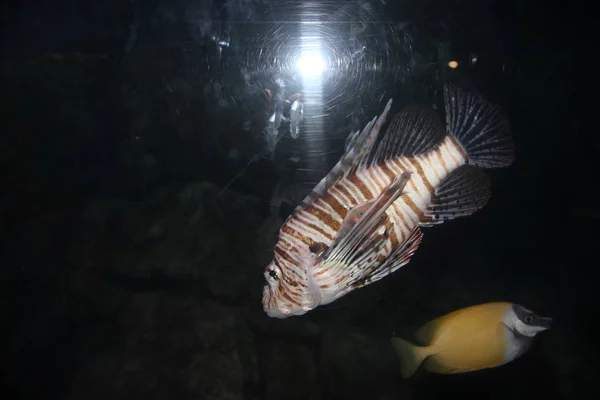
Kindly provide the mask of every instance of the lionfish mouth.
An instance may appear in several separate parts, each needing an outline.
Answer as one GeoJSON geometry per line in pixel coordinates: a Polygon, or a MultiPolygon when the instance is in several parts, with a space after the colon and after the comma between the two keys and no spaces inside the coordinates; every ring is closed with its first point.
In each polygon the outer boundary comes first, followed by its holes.
{"type": "Polygon", "coordinates": [[[289,316],[294,315],[291,308],[280,303],[277,299],[277,293],[273,293],[269,285],[265,285],[263,292],[263,297],[262,301],[263,305],[263,309],[269,317],[280,318],[285,318],[289,316]]]}
{"type": "Polygon", "coordinates": [[[262,300],[263,308],[265,308],[265,310],[271,306],[272,297],[270,288],[268,284],[263,287],[263,293],[262,300]]]}

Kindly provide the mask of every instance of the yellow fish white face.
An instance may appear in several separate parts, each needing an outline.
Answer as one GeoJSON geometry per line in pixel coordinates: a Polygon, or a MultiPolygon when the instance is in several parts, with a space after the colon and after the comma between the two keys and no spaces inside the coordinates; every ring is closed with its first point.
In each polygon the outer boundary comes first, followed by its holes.
{"type": "Polygon", "coordinates": [[[513,324],[511,329],[521,335],[528,337],[534,337],[537,333],[549,329],[553,319],[546,317],[539,317],[532,311],[527,309],[521,305],[513,304],[510,312],[507,318],[507,322],[513,324]]]}
{"type": "Polygon", "coordinates": [[[497,366],[502,365],[514,360],[522,355],[529,349],[533,342],[533,337],[540,332],[549,329],[552,319],[538,316],[531,311],[520,305],[512,303],[506,312],[503,323],[506,327],[504,341],[504,359],[497,366]]]}
{"type": "Polygon", "coordinates": [[[507,363],[523,355],[530,347],[536,334],[550,328],[551,319],[537,316],[531,311],[519,305],[505,302],[497,302],[478,305],[455,311],[434,320],[420,328],[416,333],[417,339],[427,346],[418,346],[399,338],[391,338],[400,359],[403,377],[407,377],[413,374],[421,364],[429,372],[444,374],[460,373],[496,367],[507,363]]]}

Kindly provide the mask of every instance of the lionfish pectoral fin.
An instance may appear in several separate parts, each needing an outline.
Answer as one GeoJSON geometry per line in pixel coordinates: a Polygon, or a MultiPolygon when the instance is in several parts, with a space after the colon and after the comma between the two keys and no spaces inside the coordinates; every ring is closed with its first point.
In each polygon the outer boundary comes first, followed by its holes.
{"type": "Polygon", "coordinates": [[[307,278],[307,285],[308,289],[307,293],[310,294],[309,298],[309,302],[306,306],[311,309],[318,307],[322,300],[322,294],[321,290],[317,284],[311,272],[307,269],[305,269],[305,273],[307,278]]]}
{"type": "Polygon", "coordinates": [[[367,160],[372,151],[382,126],[385,122],[393,101],[390,99],[386,105],[381,115],[372,119],[359,134],[358,131],[351,135],[346,145],[345,151],[341,158],[328,174],[318,183],[309,195],[307,195],[297,209],[311,205],[314,201],[328,191],[331,186],[354,171],[362,166],[367,165],[367,160]]]}
{"type": "Polygon", "coordinates": [[[363,216],[369,209],[376,200],[377,199],[371,199],[352,208],[346,215],[332,243],[331,247],[338,244],[341,239],[345,237],[356,224],[360,221],[363,216]]]}
{"type": "Polygon", "coordinates": [[[348,277],[347,286],[354,289],[373,283],[391,274],[409,262],[412,256],[417,249],[422,239],[422,233],[419,227],[416,227],[407,237],[392,253],[385,261],[378,263],[377,259],[379,251],[384,244],[387,238],[385,234],[381,234],[377,232],[370,238],[367,245],[363,247],[351,261],[344,265],[348,277]]]}
{"type": "MultiPolygon", "coordinates": [[[[339,285],[336,283],[337,289],[334,296],[339,297],[363,285],[368,277],[378,266],[377,260],[381,250],[385,244],[387,239],[387,232],[376,229],[372,235],[363,242],[350,249],[344,258],[336,259],[323,259],[322,268],[329,270],[332,276],[340,277],[339,285]]],[[[385,214],[379,219],[382,225],[386,224],[389,220],[385,214]]]]}
{"type": "Polygon", "coordinates": [[[323,260],[335,260],[341,262],[348,262],[356,256],[358,252],[364,251],[366,240],[372,235],[385,223],[386,217],[385,213],[394,201],[400,197],[412,173],[409,171],[405,171],[386,186],[378,196],[370,201],[362,204],[356,207],[348,213],[342,224],[342,228],[335,237],[332,244],[323,256],[323,260]]]}
{"type": "Polygon", "coordinates": [[[436,190],[433,200],[424,213],[425,219],[421,222],[421,226],[429,226],[459,217],[470,215],[485,206],[491,197],[490,183],[489,179],[483,170],[472,165],[466,165],[462,166],[451,173],[443,180],[436,190]]]}
{"type": "Polygon", "coordinates": [[[363,277],[361,284],[373,283],[391,274],[408,263],[420,244],[423,235],[419,227],[416,227],[408,236],[400,246],[396,248],[388,258],[382,263],[363,277]]]}

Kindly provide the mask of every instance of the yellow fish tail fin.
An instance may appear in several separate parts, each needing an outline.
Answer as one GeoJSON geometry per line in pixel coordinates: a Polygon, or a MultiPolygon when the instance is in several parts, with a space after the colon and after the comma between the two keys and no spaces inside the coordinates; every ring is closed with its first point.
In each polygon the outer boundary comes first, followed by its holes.
{"type": "Polygon", "coordinates": [[[404,378],[408,378],[414,374],[425,359],[430,355],[427,351],[427,348],[418,346],[398,337],[392,337],[391,341],[400,361],[401,373],[404,378]]]}

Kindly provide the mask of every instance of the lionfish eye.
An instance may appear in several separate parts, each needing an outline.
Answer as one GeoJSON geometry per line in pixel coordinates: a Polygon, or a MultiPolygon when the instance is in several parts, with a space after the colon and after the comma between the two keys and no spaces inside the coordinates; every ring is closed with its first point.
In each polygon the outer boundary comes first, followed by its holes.
{"type": "Polygon", "coordinates": [[[526,317],[525,315],[524,321],[529,324],[530,323],[533,321],[533,317],[529,315],[527,315],[526,317]]]}
{"type": "Polygon", "coordinates": [[[277,277],[277,272],[273,269],[269,271],[269,274],[271,277],[276,279],[277,277]]]}

